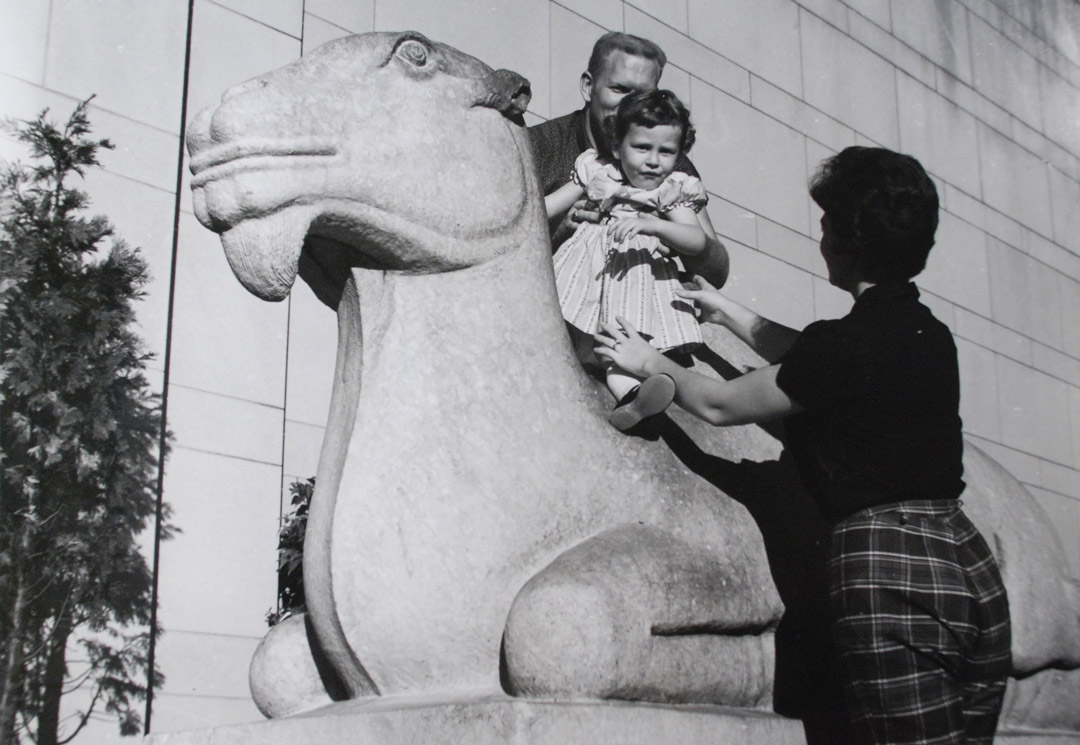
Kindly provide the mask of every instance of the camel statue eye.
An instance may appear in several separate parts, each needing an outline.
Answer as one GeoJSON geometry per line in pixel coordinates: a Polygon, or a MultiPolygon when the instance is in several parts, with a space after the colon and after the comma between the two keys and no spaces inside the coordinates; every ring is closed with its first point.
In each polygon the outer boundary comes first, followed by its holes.
{"type": "Polygon", "coordinates": [[[406,39],[399,44],[395,51],[396,55],[407,62],[417,67],[422,67],[426,65],[428,60],[428,47],[418,40],[414,39],[406,39]]]}

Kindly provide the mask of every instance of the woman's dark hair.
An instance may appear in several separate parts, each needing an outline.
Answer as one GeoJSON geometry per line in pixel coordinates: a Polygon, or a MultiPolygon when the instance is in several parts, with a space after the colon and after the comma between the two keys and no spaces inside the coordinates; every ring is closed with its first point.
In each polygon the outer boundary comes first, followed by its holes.
{"type": "Polygon", "coordinates": [[[659,89],[651,91],[639,91],[628,94],[620,102],[614,114],[608,117],[604,124],[605,133],[613,150],[617,148],[633,124],[648,128],[663,125],[669,125],[681,128],[680,152],[685,153],[691,148],[696,138],[696,131],[691,123],[689,111],[672,91],[659,89]]]}
{"type": "Polygon", "coordinates": [[[916,158],[885,149],[853,146],[824,161],[811,182],[810,195],[828,217],[837,253],[857,254],[866,280],[873,282],[910,279],[922,271],[932,247],[938,222],[939,200],[934,184],[916,158]]]}

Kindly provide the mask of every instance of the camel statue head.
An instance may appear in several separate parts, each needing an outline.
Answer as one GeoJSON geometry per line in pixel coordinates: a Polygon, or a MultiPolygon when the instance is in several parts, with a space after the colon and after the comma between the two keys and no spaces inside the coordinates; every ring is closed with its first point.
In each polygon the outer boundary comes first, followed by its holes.
{"type": "Polygon", "coordinates": [[[335,40],[289,66],[254,79],[229,91],[219,106],[205,111],[192,122],[189,140],[195,213],[202,224],[220,234],[230,264],[243,286],[261,298],[278,301],[288,294],[297,273],[305,238],[311,239],[305,276],[324,300],[343,282],[342,265],[356,265],[417,272],[447,271],[481,262],[515,242],[508,234],[525,230],[527,209],[536,199],[535,182],[525,176],[533,168],[521,121],[530,96],[528,81],[513,72],[492,69],[476,59],[414,32],[370,34],[335,40]],[[319,264],[320,239],[339,243],[334,256],[319,264]]]}

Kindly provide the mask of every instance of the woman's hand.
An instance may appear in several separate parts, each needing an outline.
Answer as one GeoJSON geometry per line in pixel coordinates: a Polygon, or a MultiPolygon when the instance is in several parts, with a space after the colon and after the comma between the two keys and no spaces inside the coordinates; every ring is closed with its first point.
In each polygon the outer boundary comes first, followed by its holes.
{"type": "Polygon", "coordinates": [[[650,368],[658,359],[663,359],[662,354],[647,342],[625,318],[619,316],[617,320],[620,328],[608,323],[601,322],[602,332],[595,336],[596,346],[593,351],[600,357],[626,372],[642,378],[648,377],[653,372],[650,368]]]}
{"type": "Polygon", "coordinates": [[[694,301],[700,312],[699,320],[703,323],[713,323],[730,327],[732,316],[738,312],[742,307],[727,298],[718,291],[701,276],[695,274],[693,281],[698,286],[699,290],[676,289],[675,294],[685,299],[694,301]]]}
{"type": "Polygon", "coordinates": [[[771,363],[776,363],[789,351],[799,336],[798,331],[763,317],[721,294],[700,276],[694,276],[694,282],[701,289],[697,290],[676,289],[675,293],[680,297],[693,301],[698,305],[700,322],[718,324],[727,328],[759,355],[771,363]]]}

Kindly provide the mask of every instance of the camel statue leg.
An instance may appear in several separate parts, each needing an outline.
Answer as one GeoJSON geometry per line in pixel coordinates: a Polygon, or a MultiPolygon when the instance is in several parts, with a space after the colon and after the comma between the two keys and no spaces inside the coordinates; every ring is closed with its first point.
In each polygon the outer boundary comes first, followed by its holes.
{"type": "Polygon", "coordinates": [[[257,647],[249,669],[249,683],[256,706],[267,718],[275,718],[313,709],[348,698],[347,691],[335,673],[318,643],[309,615],[297,613],[274,626],[257,647]]]}
{"type": "Polygon", "coordinates": [[[504,635],[504,684],[513,695],[708,703],[722,701],[738,706],[768,706],[771,700],[773,630],[768,619],[746,624],[744,610],[722,606],[736,604],[742,593],[726,591],[739,584],[738,571],[702,547],[686,544],[668,532],[637,524],[606,531],[561,554],[522,588],[512,605],[504,635]],[[725,617],[745,620],[725,623],[725,617]]]}

